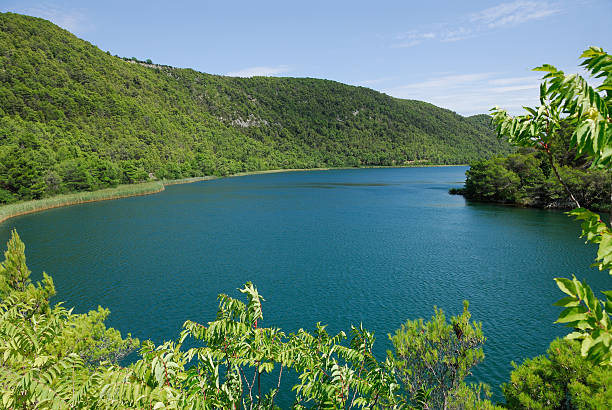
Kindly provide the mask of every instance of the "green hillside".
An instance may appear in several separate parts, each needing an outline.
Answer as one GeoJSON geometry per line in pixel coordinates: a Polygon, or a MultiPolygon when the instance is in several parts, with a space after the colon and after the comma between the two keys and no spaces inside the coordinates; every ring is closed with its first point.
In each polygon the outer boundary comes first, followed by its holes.
{"type": "Polygon", "coordinates": [[[499,142],[482,116],[464,117],[424,102],[396,99],[367,88],[350,86],[331,81],[306,78],[232,78],[119,58],[98,48],[45,20],[11,13],[2,13],[0,22],[0,203],[49,196],[72,191],[91,190],[154,178],[175,178],[283,168],[302,168],[421,163],[450,164],[465,163],[509,152],[509,147],[499,142]]]}

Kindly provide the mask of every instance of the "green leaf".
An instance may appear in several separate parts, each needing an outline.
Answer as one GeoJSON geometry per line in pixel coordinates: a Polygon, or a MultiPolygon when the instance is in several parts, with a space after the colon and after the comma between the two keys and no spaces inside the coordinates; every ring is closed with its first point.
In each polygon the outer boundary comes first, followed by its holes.
{"type": "Polygon", "coordinates": [[[599,244],[599,247],[597,255],[597,259],[599,262],[599,269],[602,270],[608,269],[612,269],[612,234],[608,233],[604,233],[599,244]]]}
{"type": "Polygon", "coordinates": [[[559,300],[553,304],[553,306],[568,307],[572,307],[579,306],[581,301],[577,298],[569,296],[568,296],[559,300]]]}
{"type": "Polygon", "coordinates": [[[608,300],[606,300],[604,304],[604,308],[605,310],[608,314],[612,315],[612,301],[608,300]]]}
{"type": "Polygon", "coordinates": [[[532,71],[537,71],[553,73],[558,72],[558,69],[555,67],[549,64],[544,64],[541,66],[539,66],[532,69],[532,71]]]}
{"type": "Polygon", "coordinates": [[[578,306],[576,307],[571,307],[566,309],[562,311],[555,323],[564,323],[576,321],[582,321],[587,319],[587,309],[583,306],[578,306]]]}
{"type": "Polygon", "coordinates": [[[573,332],[565,336],[566,339],[573,340],[578,340],[584,338],[585,336],[583,333],[579,332],[573,332]]]}
{"type": "Polygon", "coordinates": [[[592,289],[585,283],[583,287],[585,291],[585,302],[590,311],[594,311],[596,310],[599,303],[598,299],[597,299],[592,291],[592,289]]]}
{"type": "Polygon", "coordinates": [[[573,275],[573,276],[572,280],[575,286],[576,292],[576,296],[582,300],[585,299],[585,290],[581,282],[573,275]]]}
{"type": "Polygon", "coordinates": [[[583,357],[586,356],[592,345],[593,341],[591,335],[587,335],[583,340],[581,346],[581,354],[583,357]]]}
{"type": "Polygon", "coordinates": [[[569,279],[565,278],[554,278],[555,281],[560,290],[570,296],[575,298],[577,296],[576,287],[573,281],[569,279]]]}

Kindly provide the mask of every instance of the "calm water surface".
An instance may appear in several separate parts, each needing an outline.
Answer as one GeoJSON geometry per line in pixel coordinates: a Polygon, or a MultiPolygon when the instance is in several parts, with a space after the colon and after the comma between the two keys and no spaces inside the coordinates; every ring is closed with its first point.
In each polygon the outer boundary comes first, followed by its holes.
{"type": "Polygon", "coordinates": [[[587,275],[590,284],[599,289],[612,287],[608,276],[587,268],[597,252],[578,238],[579,225],[559,212],[467,203],[462,197],[447,195],[448,188],[463,184],[465,167],[339,170],[258,175],[167,187],[162,194],[67,207],[16,218],[0,224],[0,239],[3,245],[15,227],[26,244],[27,261],[35,279],[41,278],[43,269],[53,276],[58,292],[56,299],[82,312],[102,306],[110,308],[109,325],[139,338],[159,341],[176,338],[186,318],[205,323],[214,318],[219,292],[241,297],[235,289],[252,280],[264,296],[264,325],[282,327],[287,333],[303,328],[312,330],[316,322],[328,323],[330,331],[349,330],[351,324],[362,323],[377,334],[377,352],[381,358],[390,344],[386,336],[409,318],[431,317],[434,304],[451,314],[461,313],[463,299],[469,300],[473,318],[482,322],[487,341],[485,362],[476,369],[475,378],[491,384],[499,400],[499,384],[508,379],[512,362],[543,353],[552,339],[565,333],[564,328],[552,324],[560,310],[550,305],[561,296],[552,279],[557,276],[587,275]]]}

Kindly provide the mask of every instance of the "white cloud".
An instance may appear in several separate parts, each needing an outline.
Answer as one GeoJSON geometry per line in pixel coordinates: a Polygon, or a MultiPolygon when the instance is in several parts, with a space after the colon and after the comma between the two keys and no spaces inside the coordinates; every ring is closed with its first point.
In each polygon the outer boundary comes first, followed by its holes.
{"type": "Polygon", "coordinates": [[[537,89],[538,89],[538,85],[528,84],[530,85],[519,85],[515,86],[499,87],[494,87],[489,89],[491,92],[502,93],[514,91],[532,90],[537,89]]]}
{"type": "Polygon", "coordinates": [[[400,89],[405,90],[425,90],[451,87],[452,88],[460,87],[465,84],[469,84],[487,79],[496,74],[494,73],[471,73],[473,74],[449,75],[445,75],[428,79],[424,81],[403,85],[395,88],[396,90],[400,89]]]}
{"type": "Polygon", "coordinates": [[[259,66],[246,68],[236,71],[229,72],[224,75],[228,76],[239,77],[268,76],[274,76],[279,74],[288,73],[290,70],[289,66],[285,65],[281,65],[276,67],[264,66],[259,66]]]}
{"type": "Polygon", "coordinates": [[[471,23],[482,24],[489,28],[521,24],[531,20],[540,19],[557,13],[561,11],[560,7],[545,1],[529,1],[519,0],[514,2],[502,3],[493,7],[488,8],[477,13],[471,15],[470,19],[471,23]]]}
{"type": "Polygon", "coordinates": [[[540,19],[562,12],[560,4],[547,1],[533,0],[517,0],[500,4],[471,14],[458,17],[453,23],[447,24],[437,23],[434,28],[430,27],[423,30],[413,30],[396,35],[393,40],[392,48],[404,48],[417,46],[427,41],[437,40],[443,42],[454,42],[475,37],[494,29],[513,26],[540,19]]]}
{"type": "Polygon", "coordinates": [[[396,35],[395,38],[396,43],[392,44],[391,48],[404,48],[413,47],[429,40],[438,40],[444,42],[451,42],[466,39],[474,36],[473,32],[471,29],[464,27],[457,27],[455,28],[442,28],[435,32],[430,30],[431,31],[419,32],[414,30],[396,35]]]}
{"type": "Polygon", "coordinates": [[[391,47],[398,48],[403,48],[412,47],[422,43],[423,41],[428,40],[434,39],[436,37],[436,33],[432,32],[425,32],[421,33],[413,30],[403,33],[401,33],[395,36],[395,40],[399,41],[391,47]]]}
{"type": "Polygon", "coordinates": [[[451,42],[458,41],[474,37],[475,35],[473,29],[465,27],[458,27],[458,28],[447,30],[442,32],[439,37],[441,42],[451,42]]]}
{"type": "Polygon", "coordinates": [[[495,85],[501,85],[499,86],[521,83],[530,82],[534,82],[539,83],[541,76],[525,76],[523,77],[515,77],[495,79],[490,80],[488,84],[495,85]]]}
{"type": "Polygon", "coordinates": [[[394,44],[393,46],[392,44],[392,48],[408,48],[416,46],[422,43],[422,40],[418,40],[414,39],[416,40],[410,40],[394,44]]]}
{"type": "Polygon", "coordinates": [[[531,106],[538,104],[538,93],[539,77],[534,76],[514,77],[504,77],[503,73],[487,72],[480,73],[450,74],[444,74],[424,79],[419,82],[406,84],[384,90],[387,94],[400,98],[421,100],[429,102],[438,106],[450,109],[463,115],[469,115],[488,112],[494,105],[499,105],[514,114],[522,113],[524,105],[531,106]]]}
{"type": "Polygon", "coordinates": [[[39,5],[34,7],[18,8],[14,9],[15,12],[49,20],[55,24],[73,33],[80,34],[91,30],[94,28],[92,24],[88,19],[83,11],[74,9],[68,10],[62,9],[56,6],[45,3],[39,5]]]}
{"type": "Polygon", "coordinates": [[[395,77],[382,77],[384,78],[379,78],[367,80],[358,81],[356,84],[368,87],[379,84],[387,82],[395,79],[395,77]]]}

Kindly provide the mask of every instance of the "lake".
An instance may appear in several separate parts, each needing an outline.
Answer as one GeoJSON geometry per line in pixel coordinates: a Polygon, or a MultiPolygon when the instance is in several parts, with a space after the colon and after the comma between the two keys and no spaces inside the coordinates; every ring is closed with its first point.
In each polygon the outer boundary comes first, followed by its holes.
{"type": "Polygon", "coordinates": [[[27,262],[35,280],[41,279],[43,270],[52,275],[59,295],[54,299],[81,313],[101,305],[112,310],[107,324],[139,338],[159,341],[176,338],[185,319],[206,323],[214,318],[219,292],[242,297],[236,289],[251,280],[264,297],[264,326],[279,326],[288,333],[303,328],[311,331],[317,322],[329,324],[329,331],[350,330],[350,325],[362,323],[377,334],[376,351],[381,359],[390,345],[387,337],[407,319],[432,317],[434,304],[450,314],[460,314],[464,298],[469,300],[473,319],[483,322],[486,360],[476,368],[474,379],[492,384],[496,399],[501,399],[499,384],[508,380],[512,362],[544,353],[551,340],[568,332],[554,322],[560,310],[551,304],[562,296],[552,279],[558,276],[586,276],[595,289],[611,288],[609,276],[589,268],[597,249],[578,238],[580,226],[560,212],[471,203],[446,192],[463,184],[466,167],[433,167],[338,170],[265,174],[170,186],[161,194],[66,207],[15,218],[0,224],[0,239],[3,251],[11,229],[16,228],[26,245],[27,262]]]}

